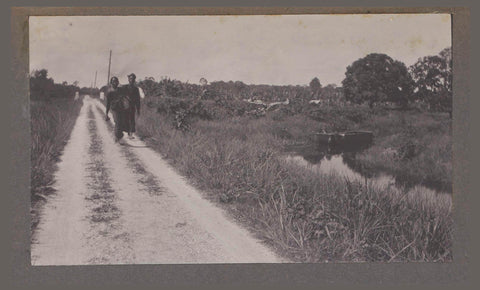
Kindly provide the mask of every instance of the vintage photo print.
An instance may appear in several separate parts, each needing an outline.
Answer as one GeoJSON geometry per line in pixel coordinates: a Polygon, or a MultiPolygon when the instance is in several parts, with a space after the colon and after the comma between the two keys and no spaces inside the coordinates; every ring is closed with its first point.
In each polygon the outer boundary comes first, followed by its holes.
{"type": "Polygon", "coordinates": [[[452,16],[447,13],[381,13],[373,14],[192,15],[108,16],[30,16],[28,21],[31,146],[31,265],[294,263],[387,262],[453,262],[452,153],[452,16]]]}

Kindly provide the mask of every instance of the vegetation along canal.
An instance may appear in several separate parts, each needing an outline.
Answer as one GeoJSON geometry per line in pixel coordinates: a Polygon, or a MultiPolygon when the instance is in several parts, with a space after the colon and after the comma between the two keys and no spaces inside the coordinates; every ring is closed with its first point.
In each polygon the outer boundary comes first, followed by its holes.
{"type": "Polygon", "coordinates": [[[448,194],[433,186],[426,186],[406,181],[400,177],[396,177],[380,169],[367,168],[355,157],[369,146],[364,146],[351,147],[346,150],[339,150],[321,146],[303,145],[296,146],[288,146],[286,149],[286,160],[302,166],[320,174],[338,174],[347,180],[381,188],[393,188],[409,192],[413,190],[423,192],[430,194],[448,194]]]}

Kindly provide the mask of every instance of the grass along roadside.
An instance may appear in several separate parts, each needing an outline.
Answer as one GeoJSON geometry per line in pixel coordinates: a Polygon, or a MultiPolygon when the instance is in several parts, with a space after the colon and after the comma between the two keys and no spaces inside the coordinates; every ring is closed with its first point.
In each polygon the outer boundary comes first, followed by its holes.
{"type": "Polygon", "coordinates": [[[58,99],[50,100],[39,100],[31,102],[31,206],[31,231],[34,231],[39,221],[39,212],[47,196],[54,193],[53,184],[54,184],[53,175],[57,168],[57,164],[70,135],[81,108],[82,104],[81,100],[74,100],[73,98],[63,99],[58,99]]]}
{"type": "Polygon", "coordinates": [[[394,189],[388,190],[354,182],[335,175],[319,175],[295,164],[289,163],[282,158],[282,146],[291,138],[282,134],[296,135],[283,120],[257,119],[242,117],[227,118],[221,121],[209,120],[200,120],[190,124],[190,132],[175,130],[170,119],[145,105],[137,124],[138,133],[149,140],[153,148],[162,153],[177,170],[188,178],[211,199],[219,203],[260,238],[270,244],[281,255],[300,262],[349,261],[450,261],[452,257],[452,231],[451,198],[447,195],[430,195],[420,192],[405,193],[394,189]]]}

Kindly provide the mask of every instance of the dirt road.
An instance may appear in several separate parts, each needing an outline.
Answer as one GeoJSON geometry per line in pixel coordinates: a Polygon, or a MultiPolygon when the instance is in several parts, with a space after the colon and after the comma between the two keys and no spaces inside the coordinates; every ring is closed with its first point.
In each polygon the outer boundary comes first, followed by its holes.
{"type": "Polygon", "coordinates": [[[104,106],[96,100],[86,97],[83,106],[63,155],[56,176],[56,193],[49,198],[41,214],[39,226],[34,234],[31,249],[31,265],[129,264],[198,263],[269,263],[284,262],[242,228],[227,218],[221,210],[202,198],[200,193],[190,186],[156,153],[139,140],[130,141],[125,145],[114,143],[112,130],[104,119],[104,106]]]}

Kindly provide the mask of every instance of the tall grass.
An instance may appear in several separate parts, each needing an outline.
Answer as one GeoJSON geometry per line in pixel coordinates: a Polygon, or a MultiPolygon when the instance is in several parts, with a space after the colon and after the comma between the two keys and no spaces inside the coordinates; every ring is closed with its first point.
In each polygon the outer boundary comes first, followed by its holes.
{"type": "Polygon", "coordinates": [[[32,222],[32,230],[34,230],[38,222],[38,211],[41,204],[49,194],[53,192],[52,186],[54,182],[53,175],[56,169],[56,164],[59,160],[63,149],[66,144],[80,110],[82,103],[81,99],[76,101],[72,98],[60,98],[56,99],[48,99],[32,101],[31,104],[31,197],[32,222]]]}
{"type": "Polygon", "coordinates": [[[446,261],[452,260],[451,245],[452,217],[450,196],[438,195],[429,195],[419,192],[404,193],[396,189],[385,189],[350,181],[335,175],[320,175],[285,160],[282,156],[282,148],[286,140],[308,135],[304,120],[295,122],[287,116],[281,120],[234,117],[221,120],[202,120],[192,123],[189,132],[176,131],[168,115],[161,114],[154,107],[143,109],[141,117],[138,121],[138,131],[182,173],[198,187],[206,192],[209,198],[218,202],[260,238],[268,243],[280,253],[295,261],[308,262],[341,261],[446,261]]]}
{"type": "Polygon", "coordinates": [[[451,120],[446,113],[420,113],[412,111],[408,112],[392,112],[382,115],[373,117],[362,124],[363,128],[373,130],[375,137],[375,144],[371,147],[356,158],[367,167],[388,172],[396,177],[401,182],[407,185],[421,184],[448,193],[452,193],[452,134],[451,120]]]}
{"type": "MultiPolygon", "coordinates": [[[[334,132],[350,130],[371,130],[374,134],[374,144],[370,149],[357,155],[357,161],[372,174],[380,172],[386,172],[397,177],[398,181],[404,185],[410,185],[421,184],[445,192],[452,193],[452,159],[451,120],[448,114],[427,112],[416,109],[400,111],[379,107],[369,108],[368,106],[334,103],[327,105],[314,105],[293,101],[290,105],[267,111],[257,122],[263,122],[268,132],[282,139],[282,142],[289,144],[312,142],[313,133],[321,131],[334,132]]],[[[194,122],[199,119],[205,120],[248,119],[243,117],[253,116],[248,112],[255,111],[255,106],[239,100],[202,100],[183,98],[161,97],[147,98],[145,105],[156,109],[159,113],[167,115],[177,114],[177,123],[184,125],[188,128],[188,123],[194,122]]]]}

